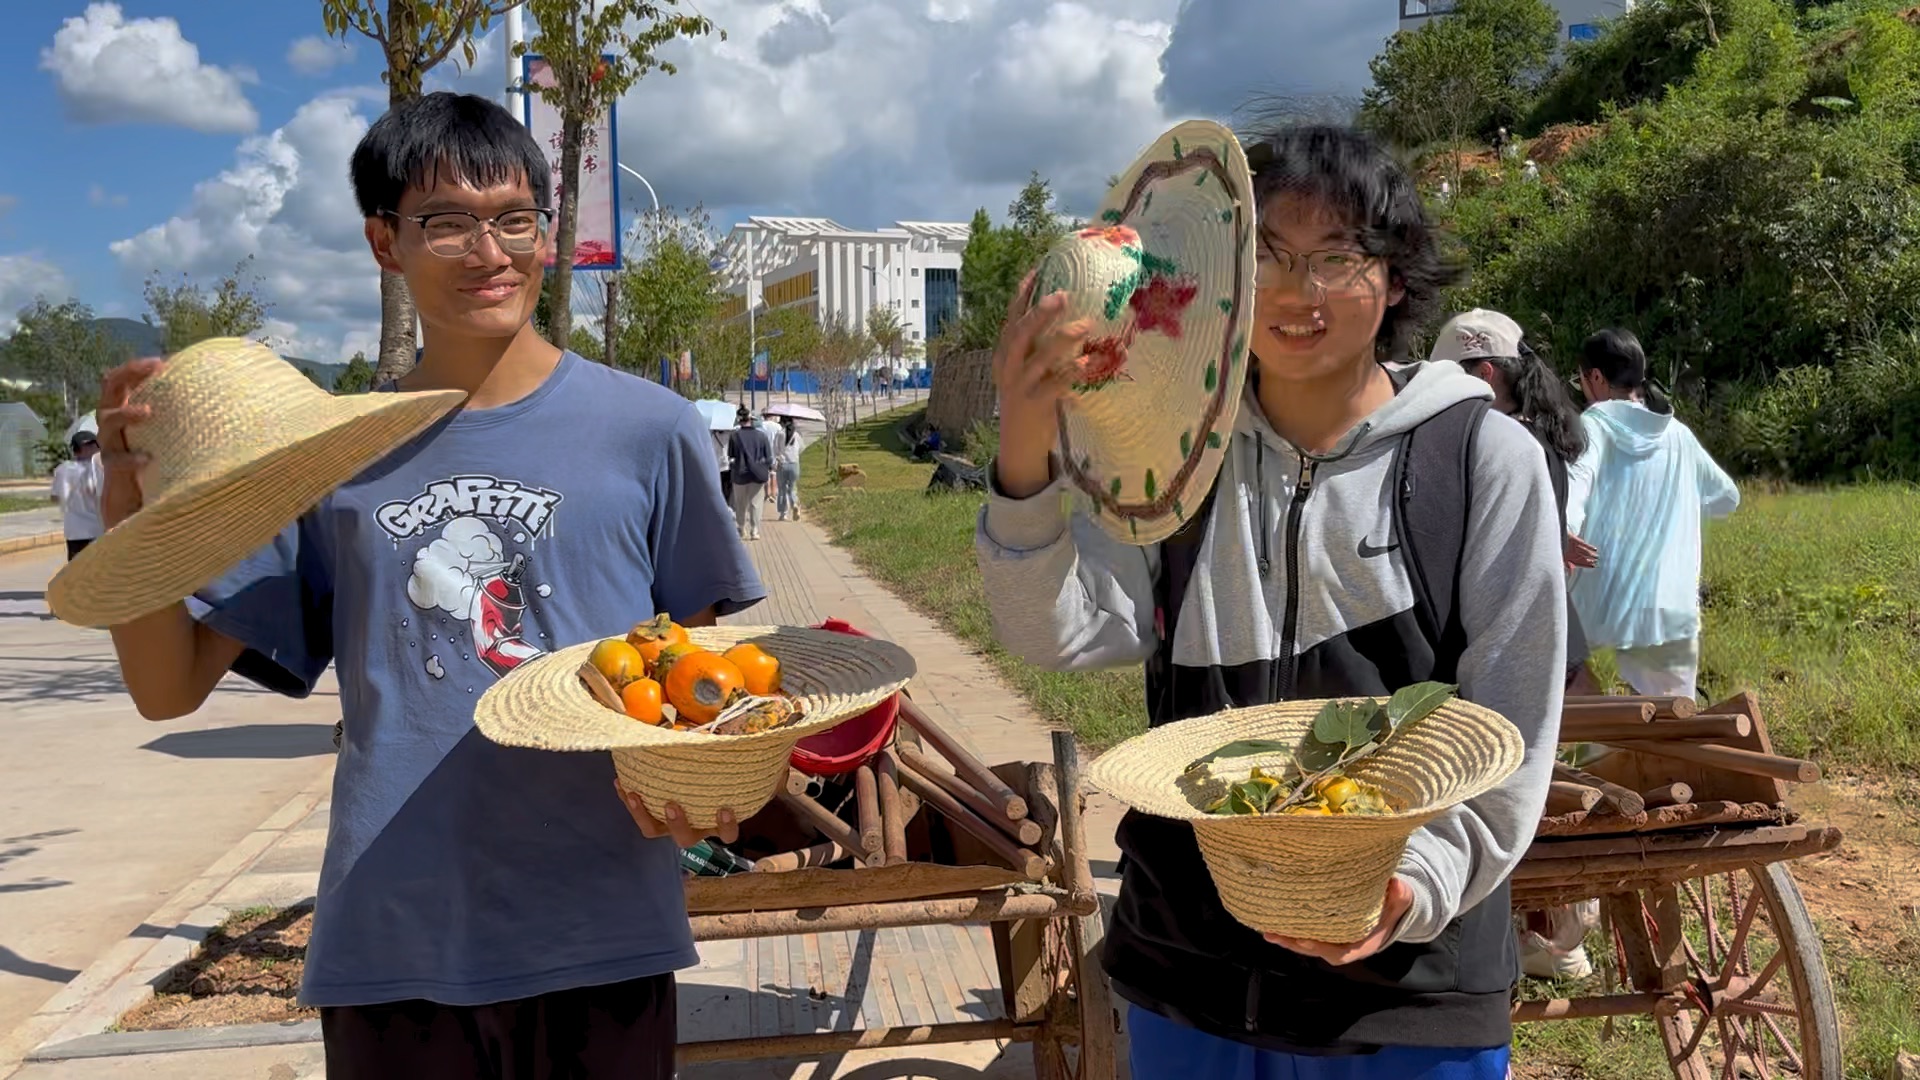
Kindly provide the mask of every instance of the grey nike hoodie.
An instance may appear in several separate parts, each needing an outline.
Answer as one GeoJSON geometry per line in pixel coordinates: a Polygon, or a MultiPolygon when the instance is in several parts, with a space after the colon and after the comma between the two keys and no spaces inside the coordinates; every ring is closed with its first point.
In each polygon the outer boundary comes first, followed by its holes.
{"type": "MultiPolygon", "coordinates": [[[[1516,976],[1504,883],[1532,840],[1549,785],[1565,671],[1566,606],[1558,512],[1541,446],[1519,423],[1489,410],[1474,443],[1466,535],[1459,568],[1457,617],[1465,642],[1451,665],[1462,697],[1500,712],[1519,728],[1528,749],[1521,770],[1496,790],[1446,813],[1412,836],[1399,868],[1414,897],[1388,951],[1338,970],[1284,951],[1226,919],[1209,884],[1195,890],[1188,878],[1203,874],[1188,828],[1131,813],[1120,831],[1127,868],[1107,956],[1118,990],[1133,1003],[1242,1041],[1305,1052],[1342,1053],[1383,1045],[1498,1045],[1508,1037],[1506,997],[1516,976]],[[1245,1016],[1221,1017],[1227,992],[1188,987],[1197,979],[1217,984],[1221,967],[1248,972],[1245,1016]],[[1348,977],[1347,992],[1313,1007],[1329,973],[1348,977]]],[[[1174,623],[1171,659],[1175,675],[1212,689],[1177,703],[1178,717],[1285,698],[1384,695],[1437,669],[1432,649],[1418,630],[1416,591],[1394,529],[1394,451],[1408,431],[1463,400],[1491,397],[1488,387],[1451,362],[1413,364],[1393,373],[1399,391],[1325,455],[1305,455],[1271,430],[1249,388],[1174,623]]],[[[979,519],[975,547],[998,638],[1010,652],[1053,670],[1089,670],[1148,662],[1161,645],[1155,597],[1162,548],[1121,545],[1070,504],[1066,486],[1060,483],[1021,501],[993,489],[979,519]]]]}

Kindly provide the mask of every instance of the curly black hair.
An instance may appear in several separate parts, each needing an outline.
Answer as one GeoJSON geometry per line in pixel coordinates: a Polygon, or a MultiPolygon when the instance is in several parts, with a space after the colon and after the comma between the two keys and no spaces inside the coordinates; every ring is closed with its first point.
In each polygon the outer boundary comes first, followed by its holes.
{"type": "Polygon", "coordinates": [[[1241,136],[1253,176],[1253,194],[1258,207],[1280,192],[1309,197],[1350,221],[1362,250],[1387,262],[1391,282],[1402,287],[1404,297],[1386,311],[1376,338],[1376,357],[1383,361],[1401,361],[1442,312],[1442,291],[1462,279],[1462,268],[1443,252],[1440,234],[1430,220],[1413,178],[1387,148],[1365,133],[1346,127],[1322,124],[1288,124],[1241,136]]]}

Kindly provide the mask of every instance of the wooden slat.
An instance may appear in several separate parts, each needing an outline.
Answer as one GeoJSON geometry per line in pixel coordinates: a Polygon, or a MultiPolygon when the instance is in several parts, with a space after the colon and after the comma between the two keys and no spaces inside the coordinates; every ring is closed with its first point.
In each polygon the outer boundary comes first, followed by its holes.
{"type": "Polygon", "coordinates": [[[1821,771],[1818,765],[1809,761],[1716,744],[1703,744],[1646,740],[1620,740],[1610,744],[1634,752],[1685,761],[1726,771],[1790,782],[1811,783],[1819,780],[1821,771]]]}
{"type": "Polygon", "coordinates": [[[1653,808],[1632,818],[1576,813],[1544,818],[1535,832],[1537,837],[1634,833],[1694,828],[1709,825],[1745,822],[1784,823],[1789,815],[1783,808],[1760,803],[1743,804],[1727,801],[1708,801],[1653,808]]]}
{"type": "Polygon", "coordinates": [[[942,897],[1002,888],[1027,879],[1015,871],[995,866],[952,867],[925,862],[909,862],[898,865],[835,870],[815,867],[774,873],[685,878],[688,910],[699,914],[806,909],[942,897]]]}

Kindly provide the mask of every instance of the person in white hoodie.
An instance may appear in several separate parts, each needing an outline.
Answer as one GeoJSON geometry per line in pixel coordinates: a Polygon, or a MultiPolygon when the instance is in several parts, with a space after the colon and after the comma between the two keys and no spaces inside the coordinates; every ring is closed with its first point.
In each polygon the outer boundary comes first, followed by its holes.
{"type": "Polygon", "coordinates": [[[104,480],[97,436],[93,431],[83,429],[74,433],[70,440],[72,459],[57,466],[52,476],[51,487],[52,498],[62,508],[63,530],[69,561],[105,531],[101,515],[100,498],[104,480]]]}
{"type": "Polygon", "coordinates": [[[1591,405],[1582,416],[1588,448],[1569,470],[1567,528],[1602,552],[1596,567],[1577,571],[1572,588],[1573,601],[1591,646],[1613,648],[1619,673],[1638,695],[1695,697],[1699,664],[1701,539],[1703,521],[1730,515],[1739,505],[1740,491],[1648,381],[1646,353],[1632,332],[1612,327],[1595,333],[1582,345],[1580,383],[1591,405]]]}

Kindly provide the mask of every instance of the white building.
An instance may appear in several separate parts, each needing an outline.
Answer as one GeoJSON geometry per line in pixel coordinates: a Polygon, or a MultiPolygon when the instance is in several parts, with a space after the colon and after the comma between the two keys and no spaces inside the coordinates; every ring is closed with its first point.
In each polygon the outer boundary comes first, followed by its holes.
{"type": "MultiPolygon", "coordinates": [[[[1598,36],[1603,22],[1620,18],[1634,6],[1634,0],[1547,0],[1561,18],[1563,40],[1587,40],[1598,36]]],[[[1450,12],[1455,6],[1457,0],[1400,0],[1399,30],[1416,30],[1430,18],[1450,12]]]]}
{"type": "Polygon", "coordinates": [[[745,319],[750,297],[757,317],[781,308],[800,307],[809,310],[820,324],[863,327],[872,309],[893,306],[910,343],[925,343],[959,314],[959,271],[970,228],[964,223],[899,222],[891,227],[869,231],[851,230],[829,219],[755,216],[734,227],[722,244],[722,288],[732,297],[722,312],[723,319],[745,319]]]}

